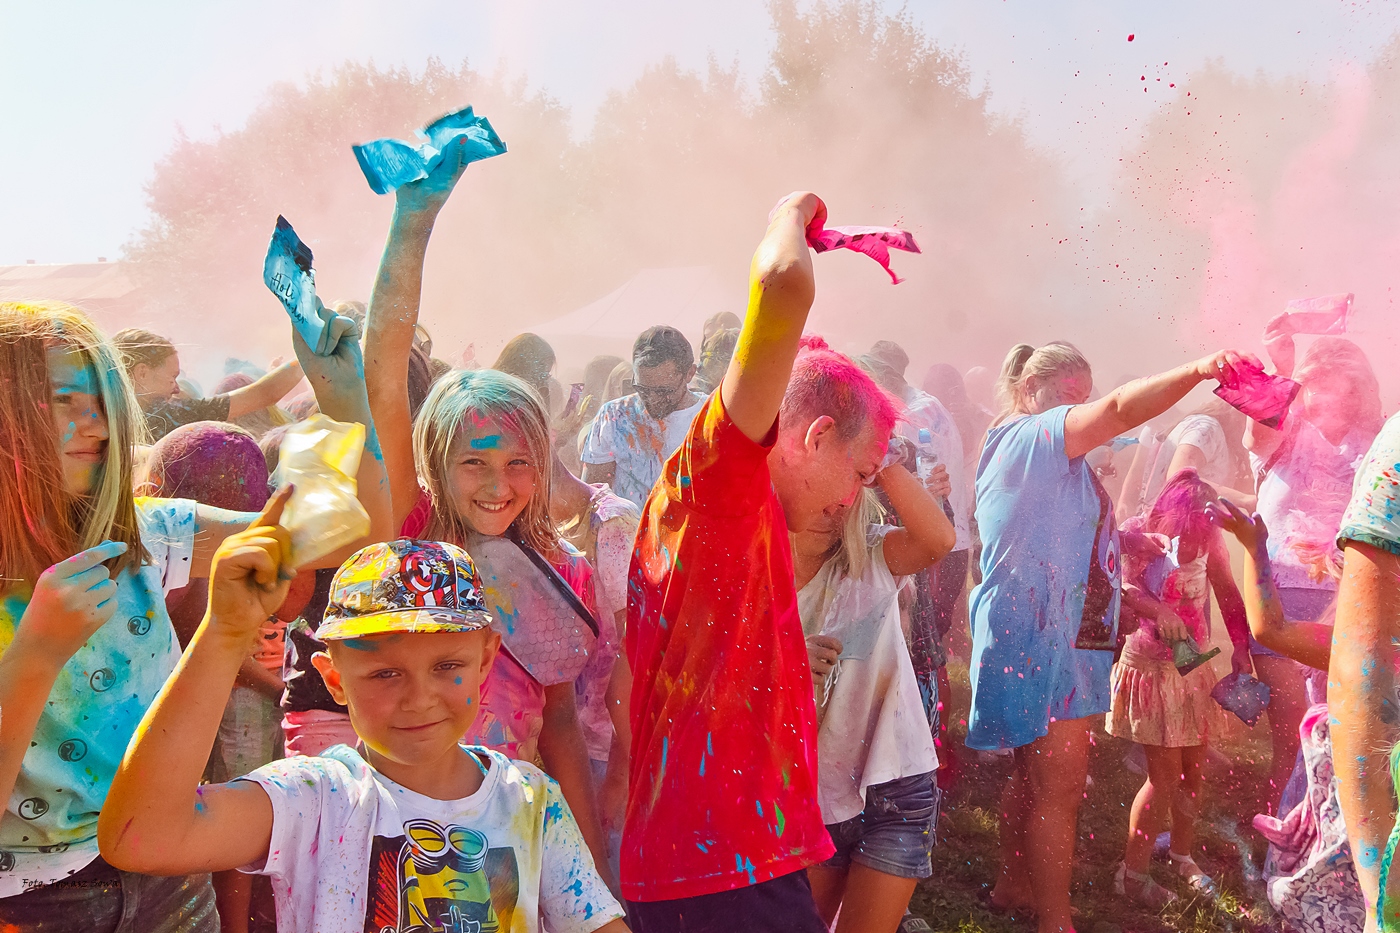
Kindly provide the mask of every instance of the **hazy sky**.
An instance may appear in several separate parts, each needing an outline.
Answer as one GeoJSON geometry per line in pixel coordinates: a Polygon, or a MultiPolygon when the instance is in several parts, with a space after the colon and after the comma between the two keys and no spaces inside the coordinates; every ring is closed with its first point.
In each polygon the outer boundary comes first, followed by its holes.
{"type": "MultiPolygon", "coordinates": [[[[584,133],[607,90],[628,85],[644,65],[670,53],[686,67],[703,68],[707,55],[739,64],[750,79],[762,71],[771,40],[762,0],[708,0],[704,3],[663,0],[512,0],[426,0],[413,4],[367,0],[312,0],[296,4],[266,0],[126,0],[122,2],[0,1],[0,263],[87,261],[117,256],[124,241],[146,221],[143,185],[180,126],[195,138],[240,125],[271,82],[296,79],[350,58],[419,68],[429,55],[486,69],[499,64],[572,107],[576,131],[584,133]]],[[[1100,196],[1122,149],[1135,143],[1141,125],[1168,93],[1168,85],[1204,62],[1217,57],[1239,72],[1302,73],[1324,79],[1345,62],[1367,63],[1400,27],[1400,4],[1310,0],[1174,0],[1154,3],[1095,0],[912,0],[904,7],[941,46],[962,52],[979,85],[990,89],[996,110],[1021,117],[1034,141],[1063,157],[1090,204],[1100,196]]]]}

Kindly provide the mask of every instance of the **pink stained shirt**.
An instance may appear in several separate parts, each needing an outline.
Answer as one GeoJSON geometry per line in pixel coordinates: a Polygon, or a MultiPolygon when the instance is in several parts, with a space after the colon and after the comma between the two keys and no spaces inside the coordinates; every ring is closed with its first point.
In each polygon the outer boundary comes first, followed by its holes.
{"type": "MultiPolygon", "coordinates": [[[[539,764],[538,738],[542,729],[545,700],[544,686],[530,674],[505,650],[501,650],[482,688],[478,716],[463,740],[468,744],[482,745],[499,751],[511,758],[539,764]]],[[[597,614],[593,570],[586,558],[568,543],[561,541],[561,554],[548,558],[550,563],[596,618],[597,614]]],[[[426,529],[430,511],[425,493],[404,522],[400,534],[406,537],[419,537],[426,529]]]]}

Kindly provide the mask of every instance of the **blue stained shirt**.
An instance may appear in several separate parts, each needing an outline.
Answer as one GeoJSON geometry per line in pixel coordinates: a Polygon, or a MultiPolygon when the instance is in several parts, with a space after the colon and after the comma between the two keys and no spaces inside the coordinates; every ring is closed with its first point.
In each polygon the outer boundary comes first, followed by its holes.
{"type": "Polygon", "coordinates": [[[1083,718],[1109,710],[1109,679],[1121,591],[1120,543],[1110,501],[1083,458],[1068,459],[1065,449],[1065,422],[1068,405],[1039,414],[1020,417],[990,429],[978,468],[976,516],[983,541],[981,564],[983,581],[970,596],[973,642],[970,670],[972,701],[967,746],[986,750],[1022,747],[1047,734],[1050,721],[1083,718]]]}
{"type": "MultiPolygon", "coordinates": [[[[61,668],[23,760],[14,791],[0,819],[0,899],[57,881],[83,868],[97,856],[97,818],[116,769],[138,724],[180,657],[180,647],[166,609],[164,594],[187,584],[196,531],[195,503],[190,499],[136,499],[141,538],[152,561],[136,569],[126,568],[117,578],[117,611],[61,668]]],[[[13,591],[0,600],[0,653],[10,644],[31,595],[27,586],[23,592],[13,591]]]]}

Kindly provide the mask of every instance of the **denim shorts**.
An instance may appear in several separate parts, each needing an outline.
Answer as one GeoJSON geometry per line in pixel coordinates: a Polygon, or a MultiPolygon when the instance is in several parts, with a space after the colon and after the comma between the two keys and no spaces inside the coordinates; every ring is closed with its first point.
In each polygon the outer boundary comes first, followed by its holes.
{"type": "Polygon", "coordinates": [[[931,876],[931,852],[935,835],[939,793],[932,772],[902,778],[866,788],[866,807],[858,816],[826,827],[836,848],[836,854],[823,864],[829,868],[847,869],[853,861],[877,871],[898,877],[919,879],[931,876]]]}
{"type": "MultiPolygon", "coordinates": [[[[1278,587],[1278,595],[1285,619],[1291,622],[1314,622],[1319,620],[1335,598],[1336,590],[1301,587],[1278,587]]],[[[1248,638],[1250,654],[1255,656],[1284,657],[1257,642],[1251,633],[1248,638]]]]}
{"type": "Polygon", "coordinates": [[[99,857],[79,872],[67,878],[11,897],[0,898],[0,929],[22,933],[81,931],[85,933],[218,933],[220,924],[209,874],[168,877],[150,876],[118,871],[99,857]]]}

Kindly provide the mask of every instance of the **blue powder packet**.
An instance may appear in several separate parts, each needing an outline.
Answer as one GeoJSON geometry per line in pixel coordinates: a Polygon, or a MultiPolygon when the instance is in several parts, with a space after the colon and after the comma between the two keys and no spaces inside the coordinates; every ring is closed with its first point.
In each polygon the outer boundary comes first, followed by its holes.
{"type": "Polygon", "coordinates": [[[423,141],[416,144],[388,138],[352,146],[356,158],[372,190],[379,194],[387,194],[404,184],[428,178],[444,161],[444,154],[451,147],[461,147],[460,162],[466,164],[503,154],[507,148],[485,117],[477,117],[470,106],[442,117],[416,132],[423,141]]]}
{"type": "Polygon", "coordinates": [[[1217,683],[1211,692],[1212,698],[1225,709],[1233,713],[1250,727],[1256,724],[1269,704],[1270,690],[1268,685],[1250,675],[1232,671],[1217,683]]]}
{"type": "Polygon", "coordinates": [[[312,250],[302,242],[286,219],[279,214],[264,263],[264,282],[283,304],[295,328],[313,351],[322,357],[331,353],[345,328],[332,326],[336,315],[322,304],[315,292],[312,250]]]}

